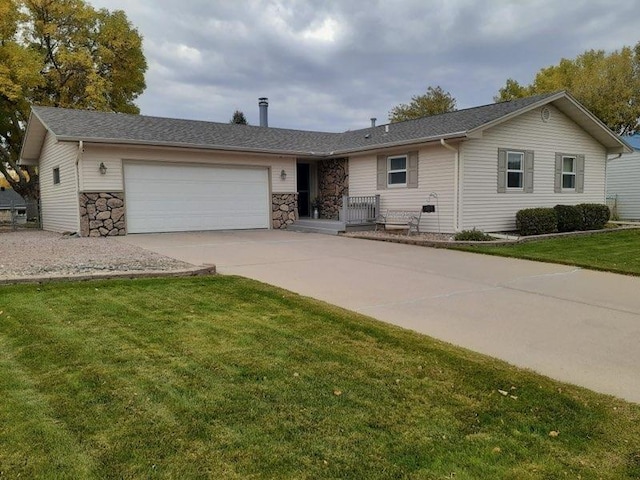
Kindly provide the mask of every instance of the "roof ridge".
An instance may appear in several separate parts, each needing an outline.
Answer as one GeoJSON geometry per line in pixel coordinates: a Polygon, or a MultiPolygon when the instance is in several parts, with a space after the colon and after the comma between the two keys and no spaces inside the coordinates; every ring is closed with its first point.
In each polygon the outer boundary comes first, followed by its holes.
{"type": "Polygon", "coordinates": [[[120,112],[96,110],[75,108],[33,105],[32,110],[46,109],[61,110],[73,112],[79,112],[91,114],[100,114],[109,115],[126,116],[137,119],[142,118],[157,120],[163,120],[185,122],[190,122],[204,124],[210,124],[223,126],[227,126],[231,128],[240,127],[248,127],[254,129],[259,129],[268,128],[272,130],[320,134],[331,135],[339,135],[344,132],[329,132],[314,130],[306,130],[289,128],[275,127],[263,127],[256,125],[244,125],[206,120],[170,117],[120,112]]]}
{"type": "Polygon", "coordinates": [[[510,100],[506,100],[498,102],[494,102],[476,106],[435,114],[422,116],[417,118],[404,120],[396,122],[391,122],[384,124],[376,125],[376,127],[369,127],[352,131],[369,130],[373,128],[382,127],[386,125],[396,125],[409,122],[413,122],[428,118],[432,118],[445,115],[448,115],[470,111],[518,101],[540,99],[555,95],[562,92],[567,92],[564,90],[557,90],[557,91],[533,95],[525,97],[515,98],[510,100]]]}

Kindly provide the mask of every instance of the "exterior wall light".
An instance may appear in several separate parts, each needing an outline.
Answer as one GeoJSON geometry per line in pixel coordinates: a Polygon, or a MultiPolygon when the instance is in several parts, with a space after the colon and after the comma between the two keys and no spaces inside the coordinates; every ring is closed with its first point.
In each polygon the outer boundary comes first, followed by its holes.
{"type": "Polygon", "coordinates": [[[102,175],[105,175],[107,170],[107,168],[103,161],[101,162],[99,166],[99,170],[102,175]]]}
{"type": "Polygon", "coordinates": [[[287,174],[285,170],[283,169],[280,174],[280,176],[281,180],[285,181],[286,180],[287,174]]]}

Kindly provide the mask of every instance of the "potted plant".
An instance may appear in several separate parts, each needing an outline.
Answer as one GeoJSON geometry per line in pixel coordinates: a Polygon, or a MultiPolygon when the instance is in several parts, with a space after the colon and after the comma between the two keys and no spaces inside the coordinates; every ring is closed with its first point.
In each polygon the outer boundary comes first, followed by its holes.
{"type": "Polygon", "coordinates": [[[312,218],[315,219],[319,219],[320,217],[320,212],[322,204],[322,199],[320,196],[316,196],[312,201],[311,203],[312,209],[312,218]]]}

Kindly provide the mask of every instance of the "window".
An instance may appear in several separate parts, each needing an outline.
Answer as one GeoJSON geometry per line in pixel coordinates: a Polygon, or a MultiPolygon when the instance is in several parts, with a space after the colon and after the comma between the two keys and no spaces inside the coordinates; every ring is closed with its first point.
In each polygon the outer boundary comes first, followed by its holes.
{"type": "Polygon", "coordinates": [[[562,156],[562,189],[576,189],[576,158],[572,156],[562,156]]]}
{"type": "Polygon", "coordinates": [[[555,166],[554,193],[583,193],[585,181],[585,154],[555,152],[555,166]]]}
{"type": "Polygon", "coordinates": [[[406,154],[401,156],[387,157],[387,186],[407,186],[407,158],[406,154]]]}
{"type": "Polygon", "coordinates": [[[60,169],[59,167],[55,167],[54,169],[53,167],[53,183],[56,184],[60,184],[60,169]]]}
{"type": "Polygon", "coordinates": [[[522,190],[524,186],[524,152],[519,152],[507,151],[507,189],[515,189],[522,190]]]}
{"type": "Polygon", "coordinates": [[[497,193],[534,193],[534,151],[530,150],[510,149],[498,148],[498,154],[497,177],[497,193]]]}
{"type": "Polygon", "coordinates": [[[377,155],[376,176],[376,190],[384,190],[390,188],[418,188],[418,173],[419,155],[418,151],[410,151],[408,152],[391,155],[383,154],[377,155]]]}

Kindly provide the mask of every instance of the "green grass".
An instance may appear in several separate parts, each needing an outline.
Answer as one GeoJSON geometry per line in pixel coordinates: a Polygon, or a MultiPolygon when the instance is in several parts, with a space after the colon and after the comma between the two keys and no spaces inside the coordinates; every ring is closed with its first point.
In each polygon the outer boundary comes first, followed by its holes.
{"type": "Polygon", "coordinates": [[[290,293],[238,277],[203,278],[44,284],[0,288],[0,448],[0,478],[238,478],[471,479],[640,478],[640,407],[575,387],[564,385],[504,363],[290,293]]]}
{"type": "Polygon", "coordinates": [[[640,229],[632,229],[595,234],[587,236],[570,236],[503,246],[479,245],[475,246],[453,247],[455,249],[487,254],[578,266],[590,269],[633,275],[640,275],[640,229]]]}

